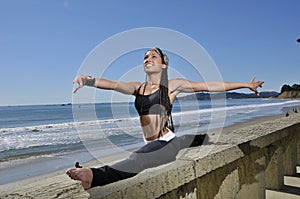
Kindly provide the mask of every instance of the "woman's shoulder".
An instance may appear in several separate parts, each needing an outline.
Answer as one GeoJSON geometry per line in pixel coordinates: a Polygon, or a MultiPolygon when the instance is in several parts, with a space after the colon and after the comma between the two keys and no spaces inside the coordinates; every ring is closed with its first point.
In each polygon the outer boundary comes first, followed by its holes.
{"type": "Polygon", "coordinates": [[[182,78],[177,78],[169,80],[169,86],[176,86],[186,83],[187,80],[182,78]]]}
{"type": "Polygon", "coordinates": [[[183,86],[183,85],[187,83],[187,80],[182,78],[175,78],[177,79],[173,79],[169,80],[169,89],[171,92],[172,93],[176,93],[176,90],[178,93],[178,89],[183,86]]]}
{"type": "Polygon", "coordinates": [[[181,78],[175,78],[173,79],[168,80],[171,81],[178,81],[185,80],[187,79],[181,78]]]}
{"type": "Polygon", "coordinates": [[[134,91],[133,95],[137,95],[135,94],[139,93],[140,90],[145,83],[146,82],[132,82],[132,83],[134,87],[134,91]]]}

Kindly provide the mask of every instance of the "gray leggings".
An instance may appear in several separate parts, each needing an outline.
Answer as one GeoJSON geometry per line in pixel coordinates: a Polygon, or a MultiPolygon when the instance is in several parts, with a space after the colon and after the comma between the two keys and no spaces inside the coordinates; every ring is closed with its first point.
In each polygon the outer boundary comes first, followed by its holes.
{"type": "Polygon", "coordinates": [[[128,159],[119,162],[110,166],[106,165],[102,167],[98,168],[91,168],[93,175],[92,187],[100,186],[118,181],[124,179],[129,178],[134,176],[140,172],[148,168],[154,167],[174,161],[180,149],[201,145],[206,137],[206,134],[201,134],[199,135],[186,135],[179,137],[175,137],[171,140],[169,142],[157,140],[151,142],[145,145],[135,152],[130,155],[128,159]]]}

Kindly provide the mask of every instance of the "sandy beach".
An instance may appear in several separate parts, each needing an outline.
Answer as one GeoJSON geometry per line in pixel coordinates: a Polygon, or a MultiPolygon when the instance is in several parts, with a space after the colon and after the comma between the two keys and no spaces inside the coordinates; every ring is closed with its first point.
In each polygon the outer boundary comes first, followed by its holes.
{"type": "MultiPolygon", "coordinates": [[[[32,177],[14,182],[5,184],[0,186],[0,198],[88,198],[89,196],[88,192],[84,191],[79,182],[72,180],[65,174],[66,168],[49,173],[32,177]]],[[[221,136],[229,133],[236,129],[247,127],[265,122],[271,120],[279,120],[283,118],[286,118],[285,114],[257,118],[249,121],[237,123],[233,125],[223,128],[221,136]]],[[[125,157],[124,154],[117,154],[109,157],[105,162],[113,162],[121,159],[125,157]]],[[[95,160],[82,164],[86,167],[100,167],[98,160],[95,160]]],[[[291,114],[295,114],[291,110],[287,110],[291,114]]],[[[33,163],[32,170],[34,172],[35,168],[33,163]]],[[[22,167],[17,168],[22,170],[22,167]]]]}

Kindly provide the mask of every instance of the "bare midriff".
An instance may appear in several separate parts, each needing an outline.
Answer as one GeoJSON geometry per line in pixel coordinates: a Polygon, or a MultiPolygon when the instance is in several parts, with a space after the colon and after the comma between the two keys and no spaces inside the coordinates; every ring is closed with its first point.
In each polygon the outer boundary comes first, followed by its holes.
{"type": "Polygon", "coordinates": [[[165,128],[163,128],[164,124],[166,120],[163,121],[162,117],[160,115],[152,114],[150,115],[144,115],[140,116],[140,121],[143,133],[145,140],[150,141],[157,139],[158,137],[167,133],[169,131],[165,128]]]}

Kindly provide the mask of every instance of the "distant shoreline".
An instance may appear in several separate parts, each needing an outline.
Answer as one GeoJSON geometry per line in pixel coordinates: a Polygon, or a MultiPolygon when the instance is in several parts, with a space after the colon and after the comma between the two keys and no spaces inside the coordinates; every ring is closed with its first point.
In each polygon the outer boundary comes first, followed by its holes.
{"type": "Polygon", "coordinates": [[[222,92],[214,93],[202,92],[188,95],[176,98],[178,99],[176,100],[196,100],[194,99],[201,100],[211,100],[211,98],[216,99],[224,99],[224,97],[227,99],[253,99],[266,98],[277,99],[277,98],[280,94],[280,93],[273,91],[268,91],[266,92],[260,92],[260,94],[258,97],[256,94],[252,93],[248,93],[232,92],[222,92]]]}
{"type": "MultiPolygon", "coordinates": [[[[218,93],[198,92],[200,93],[191,94],[179,97],[177,97],[175,101],[188,100],[211,100],[211,96],[213,96],[213,99],[224,99],[224,95],[226,95],[226,99],[250,99],[257,98],[255,99],[264,98],[276,99],[291,100],[300,100],[300,91],[297,97],[291,97],[287,94],[283,94],[275,91],[265,91],[260,93],[259,97],[256,94],[252,93],[232,92],[218,93]]],[[[89,103],[73,104],[72,102],[58,103],[33,104],[27,104],[5,105],[0,105],[0,109],[2,107],[12,107],[33,106],[66,106],[83,105],[104,104],[118,104],[127,103],[132,104],[135,102],[133,101],[126,101],[122,102],[99,102],[89,103]]]]}

